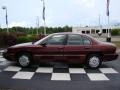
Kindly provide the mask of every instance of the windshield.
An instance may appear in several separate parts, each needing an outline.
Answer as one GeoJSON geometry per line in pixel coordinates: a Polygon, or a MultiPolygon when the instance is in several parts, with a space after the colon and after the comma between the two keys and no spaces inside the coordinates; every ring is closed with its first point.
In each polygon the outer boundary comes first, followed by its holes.
{"type": "Polygon", "coordinates": [[[38,45],[43,41],[53,35],[54,34],[51,34],[47,36],[35,42],[34,41],[34,45],[38,45]]]}

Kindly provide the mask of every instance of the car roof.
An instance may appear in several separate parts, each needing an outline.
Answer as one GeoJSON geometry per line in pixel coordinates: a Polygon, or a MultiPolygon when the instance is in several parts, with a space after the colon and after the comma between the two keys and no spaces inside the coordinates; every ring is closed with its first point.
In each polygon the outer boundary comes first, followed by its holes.
{"type": "Polygon", "coordinates": [[[79,35],[91,37],[91,36],[87,34],[83,34],[70,32],[60,32],[58,33],[53,33],[53,35],[58,34],[79,34],[79,35]]]}
{"type": "MultiPolygon", "coordinates": [[[[55,34],[80,34],[78,33],[67,32],[61,32],[59,33],[52,33],[55,34]]],[[[82,35],[81,33],[80,35],[82,35]]]]}
{"type": "Polygon", "coordinates": [[[94,39],[91,35],[85,34],[76,33],[70,32],[61,32],[59,33],[54,33],[51,35],[63,34],[76,34],[87,37],[95,41],[98,41],[94,39]]]}

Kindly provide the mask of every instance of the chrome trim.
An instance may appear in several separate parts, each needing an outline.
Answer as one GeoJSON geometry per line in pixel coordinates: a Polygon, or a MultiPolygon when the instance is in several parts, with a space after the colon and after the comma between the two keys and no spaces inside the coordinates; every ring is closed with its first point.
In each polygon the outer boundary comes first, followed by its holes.
{"type": "Polygon", "coordinates": [[[83,56],[84,57],[86,55],[55,55],[57,54],[51,55],[39,55],[35,54],[37,55],[33,55],[38,57],[41,56],[83,56]]]}
{"type": "Polygon", "coordinates": [[[33,55],[36,56],[65,56],[63,55],[33,55]]]}
{"type": "Polygon", "coordinates": [[[63,55],[66,56],[86,56],[84,55],[63,55]]]}

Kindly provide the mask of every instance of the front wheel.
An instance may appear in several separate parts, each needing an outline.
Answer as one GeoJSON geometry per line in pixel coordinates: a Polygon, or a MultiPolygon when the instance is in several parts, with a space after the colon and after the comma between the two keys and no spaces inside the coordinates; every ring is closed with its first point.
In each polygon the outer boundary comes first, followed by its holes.
{"type": "Polygon", "coordinates": [[[20,54],[18,57],[18,62],[21,67],[26,67],[30,66],[31,62],[31,55],[27,53],[23,53],[25,54],[20,54]]]}
{"type": "Polygon", "coordinates": [[[95,69],[100,67],[101,63],[102,63],[99,55],[90,55],[87,59],[87,66],[92,69],[95,69]]]}

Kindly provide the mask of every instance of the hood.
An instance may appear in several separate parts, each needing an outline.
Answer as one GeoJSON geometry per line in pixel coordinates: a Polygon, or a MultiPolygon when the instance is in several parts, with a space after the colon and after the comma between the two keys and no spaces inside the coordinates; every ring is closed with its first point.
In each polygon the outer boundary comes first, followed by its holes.
{"type": "Polygon", "coordinates": [[[29,42],[27,43],[18,44],[16,45],[10,47],[19,47],[32,45],[32,42],[29,42]]]}

